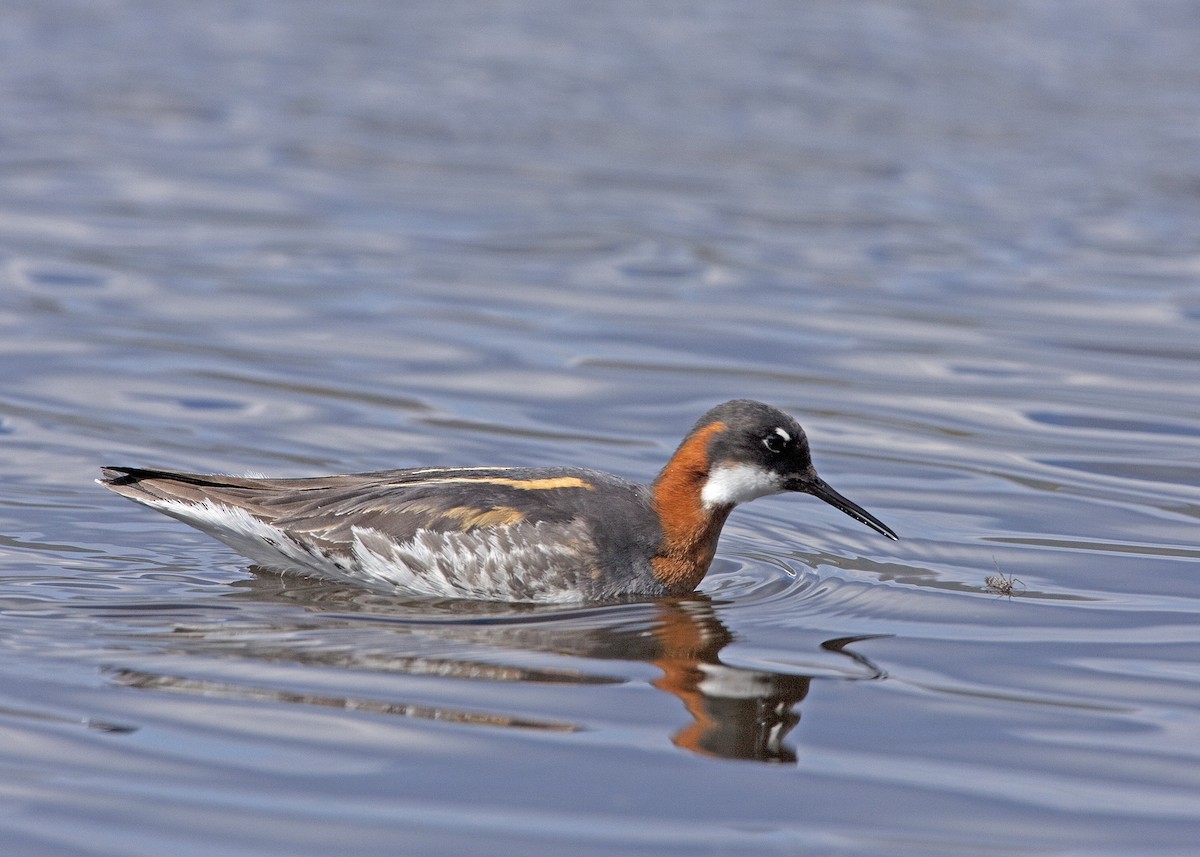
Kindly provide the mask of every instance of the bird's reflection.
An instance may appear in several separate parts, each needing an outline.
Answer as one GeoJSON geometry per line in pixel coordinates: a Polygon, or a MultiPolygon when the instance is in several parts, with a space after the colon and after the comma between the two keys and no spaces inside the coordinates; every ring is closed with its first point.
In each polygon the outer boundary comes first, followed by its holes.
{"type": "MultiPolygon", "coordinates": [[[[674,745],[696,753],[723,758],[790,763],[797,757],[785,739],[801,718],[796,706],[807,696],[813,676],[734,666],[721,661],[721,653],[735,638],[718,616],[719,606],[703,595],[597,608],[542,608],[461,602],[400,604],[393,598],[286,578],[268,572],[238,583],[239,597],[260,603],[284,601],[322,615],[317,623],[309,617],[303,629],[321,628],[321,645],[302,638],[295,614],[289,611],[290,625],[276,625],[274,634],[228,622],[175,629],[172,649],[246,657],[265,662],[314,664],[420,675],[527,683],[596,684],[628,682],[629,676],[605,675],[600,662],[640,662],[654,665],[661,673],[652,686],[679,699],[691,719],[670,736],[674,745]],[[339,628],[357,630],[356,642],[362,644],[363,619],[379,623],[371,627],[388,631],[386,646],[339,645],[333,638],[339,628]],[[548,666],[511,665],[522,651],[580,658],[597,667],[548,666]],[[467,653],[462,655],[447,654],[447,643],[467,653]]],[[[183,677],[122,668],[109,671],[114,682],[137,688],[316,705],[493,726],[564,732],[587,728],[569,720],[475,712],[441,706],[251,686],[241,680],[183,677]]],[[[884,674],[863,656],[844,650],[848,644],[871,637],[845,637],[821,642],[821,649],[847,658],[835,673],[845,678],[878,678],[884,674]]]]}
{"type": "Polygon", "coordinates": [[[714,756],[777,762],[794,762],[796,756],[783,739],[801,719],[795,709],[808,693],[811,677],[729,667],[720,661],[720,652],[734,637],[717,617],[710,603],[693,601],[664,606],[655,630],[663,651],[653,661],[664,673],[653,685],[681,700],[693,720],[671,738],[676,745],[692,751],[714,756]]]}
{"type": "MultiPolygon", "coordinates": [[[[719,757],[774,762],[796,762],[795,751],[783,740],[801,719],[796,707],[808,694],[812,676],[732,666],[721,661],[720,653],[735,637],[718,617],[713,602],[702,594],[682,599],[657,602],[651,635],[640,637],[641,646],[625,646],[626,656],[652,663],[663,672],[653,686],[680,699],[692,720],[671,737],[675,745],[697,753],[719,757]]],[[[844,651],[846,644],[871,637],[849,637],[825,641],[821,645],[824,650],[844,654],[867,671],[854,671],[859,678],[878,678],[884,674],[862,656],[844,651]]]]}

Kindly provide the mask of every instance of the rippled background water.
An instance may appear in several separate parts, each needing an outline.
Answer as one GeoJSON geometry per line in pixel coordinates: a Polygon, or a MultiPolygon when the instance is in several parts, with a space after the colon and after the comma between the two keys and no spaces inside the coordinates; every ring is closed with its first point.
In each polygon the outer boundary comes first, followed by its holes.
{"type": "Polygon", "coordinates": [[[48,1],[4,8],[0,30],[0,835],[10,855],[643,854],[1191,854],[1200,838],[1200,20],[1194,2],[860,3],[280,2],[48,1]],[[100,463],[299,475],[427,464],[582,463],[647,480],[702,410],[733,395],[765,399],[798,414],[825,478],[901,532],[893,544],[808,497],[766,499],[735,513],[701,594],[678,602],[541,610],[418,603],[252,572],[222,545],[93,485],[100,463]],[[986,576],[1016,578],[1010,598],[987,591],[986,576]]]}

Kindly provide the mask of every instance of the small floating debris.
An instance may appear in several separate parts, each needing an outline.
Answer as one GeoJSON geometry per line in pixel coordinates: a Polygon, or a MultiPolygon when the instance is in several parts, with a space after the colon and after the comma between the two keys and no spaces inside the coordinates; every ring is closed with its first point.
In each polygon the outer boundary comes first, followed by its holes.
{"type": "Polygon", "coordinates": [[[999,597],[1008,597],[1009,599],[1025,590],[1024,582],[1012,575],[1006,576],[1002,571],[993,555],[992,559],[996,574],[985,576],[984,583],[988,590],[999,597]],[[1016,590],[1019,585],[1020,591],[1016,590]]]}
{"type": "Polygon", "coordinates": [[[999,596],[1006,596],[1011,598],[1014,595],[1019,593],[1016,588],[1017,584],[1024,590],[1024,584],[1019,578],[1011,577],[1007,577],[1002,574],[986,576],[984,581],[988,589],[999,596]]]}
{"type": "Polygon", "coordinates": [[[1014,576],[1006,576],[996,565],[996,574],[985,576],[984,582],[989,591],[1000,597],[1007,597],[1011,599],[1014,595],[1020,594],[1025,588],[1024,582],[1014,576]]]}

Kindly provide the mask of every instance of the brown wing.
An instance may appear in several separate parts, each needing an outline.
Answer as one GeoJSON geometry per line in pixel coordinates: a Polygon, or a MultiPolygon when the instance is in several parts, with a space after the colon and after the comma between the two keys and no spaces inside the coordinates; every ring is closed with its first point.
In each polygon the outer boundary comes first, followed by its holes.
{"type": "Polygon", "coordinates": [[[475,529],[547,522],[565,523],[583,516],[602,486],[608,496],[615,482],[625,495],[641,489],[609,475],[571,468],[422,468],[313,478],[281,479],[205,475],[129,468],[105,468],[102,484],[119,494],[151,506],[167,503],[201,504],[207,502],[239,508],[261,520],[299,536],[307,536],[327,549],[352,542],[352,528],[372,529],[405,543],[419,530],[439,532],[469,532],[475,529]]]}

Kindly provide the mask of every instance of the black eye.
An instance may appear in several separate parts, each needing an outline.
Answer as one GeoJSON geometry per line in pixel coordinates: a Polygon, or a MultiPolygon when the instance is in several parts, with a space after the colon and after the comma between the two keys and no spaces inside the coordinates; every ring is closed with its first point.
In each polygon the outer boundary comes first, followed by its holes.
{"type": "Polygon", "coordinates": [[[762,442],[770,452],[777,454],[782,453],[787,446],[788,438],[779,432],[779,430],[775,430],[764,438],[762,442]]]}

